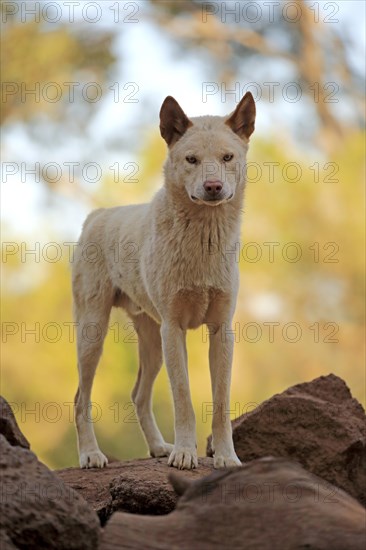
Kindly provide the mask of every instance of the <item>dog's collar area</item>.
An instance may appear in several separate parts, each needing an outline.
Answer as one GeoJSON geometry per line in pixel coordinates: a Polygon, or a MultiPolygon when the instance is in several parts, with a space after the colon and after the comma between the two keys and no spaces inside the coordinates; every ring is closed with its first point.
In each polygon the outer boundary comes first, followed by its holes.
{"type": "Polygon", "coordinates": [[[229,197],[221,199],[217,199],[207,200],[201,199],[193,195],[190,195],[191,200],[197,204],[211,206],[217,206],[223,203],[229,202],[233,197],[235,195],[232,193],[229,197]]]}

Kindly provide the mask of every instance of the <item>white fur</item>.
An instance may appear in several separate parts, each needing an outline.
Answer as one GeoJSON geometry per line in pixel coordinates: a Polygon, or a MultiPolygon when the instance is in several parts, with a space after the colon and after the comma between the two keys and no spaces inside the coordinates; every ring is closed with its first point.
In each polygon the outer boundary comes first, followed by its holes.
{"type": "Polygon", "coordinates": [[[230,330],[237,297],[239,274],[234,252],[240,237],[240,222],[245,182],[245,165],[248,139],[252,130],[243,130],[243,120],[253,117],[253,99],[247,94],[231,117],[203,117],[188,119],[172,97],[165,100],[161,113],[161,131],[169,146],[169,154],[165,167],[165,184],[150,203],[98,210],[90,214],[84,224],[73,266],[73,287],[75,318],[78,324],[78,350],[79,387],[75,400],[80,463],[81,467],[104,467],[108,461],[99,449],[88,412],[94,374],[101,354],[112,306],[122,306],[133,320],[139,341],[139,374],[132,396],[143,432],[152,456],[169,456],[168,464],[187,469],[197,467],[195,432],[195,417],[190,397],[187,363],[186,331],[206,323],[210,332],[210,347],[209,354],[214,408],[212,429],[215,468],[240,464],[234,450],[229,413],[229,401],[233,340],[230,330]],[[163,356],[169,373],[175,408],[175,447],[165,442],[156,424],[152,411],[151,396],[153,384],[162,364],[163,356]],[[204,181],[216,179],[223,184],[218,201],[210,201],[203,186],[204,181]],[[233,160],[223,162],[224,154],[233,154],[233,160]],[[198,161],[193,165],[185,159],[194,155],[198,161]]]}

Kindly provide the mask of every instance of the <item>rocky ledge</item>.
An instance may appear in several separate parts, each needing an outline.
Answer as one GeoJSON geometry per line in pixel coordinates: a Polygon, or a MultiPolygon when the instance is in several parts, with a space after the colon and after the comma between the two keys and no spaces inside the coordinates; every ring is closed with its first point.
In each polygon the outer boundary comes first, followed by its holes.
{"type": "MultiPolygon", "coordinates": [[[[89,549],[172,549],[199,548],[203,550],[225,548],[250,549],[363,549],[365,540],[366,466],[366,426],[364,409],[352,396],[344,381],[332,374],[290,388],[233,421],[233,435],[236,451],[243,463],[243,467],[214,471],[212,457],[199,458],[199,468],[192,471],[177,472],[167,467],[167,459],[141,459],[111,463],[103,470],[85,470],[70,468],[54,472],[38,461],[18,427],[12,412],[5,400],[1,398],[0,425],[1,468],[0,541],[2,549],[26,548],[89,549]]],[[[207,455],[212,454],[208,437],[207,455]]]]}

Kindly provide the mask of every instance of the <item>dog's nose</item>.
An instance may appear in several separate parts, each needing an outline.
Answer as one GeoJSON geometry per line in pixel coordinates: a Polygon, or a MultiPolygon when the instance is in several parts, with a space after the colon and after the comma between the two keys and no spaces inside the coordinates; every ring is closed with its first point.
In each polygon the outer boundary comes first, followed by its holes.
{"type": "Polygon", "coordinates": [[[222,189],[223,185],[221,181],[219,180],[206,180],[203,185],[204,189],[205,189],[206,193],[213,197],[219,194],[222,189]]]}

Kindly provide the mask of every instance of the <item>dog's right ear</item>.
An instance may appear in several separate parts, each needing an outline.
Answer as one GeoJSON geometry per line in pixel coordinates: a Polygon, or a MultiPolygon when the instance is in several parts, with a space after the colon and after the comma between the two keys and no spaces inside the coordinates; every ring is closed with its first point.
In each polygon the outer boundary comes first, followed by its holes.
{"type": "Polygon", "coordinates": [[[171,96],[167,96],[163,103],[160,112],[160,129],[161,135],[164,139],[169,147],[173,146],[183,135],[189,127],[193,125],[184,112],[176,100],[171,96]]]}

